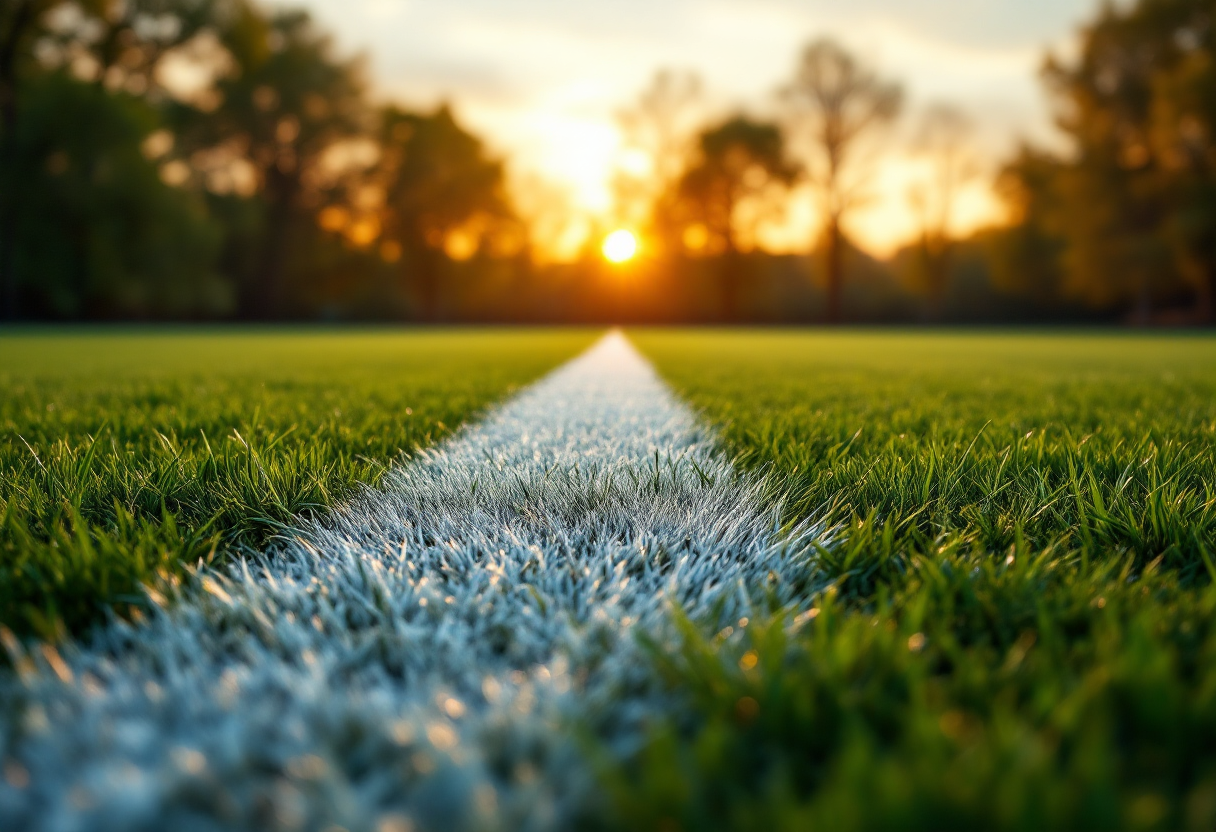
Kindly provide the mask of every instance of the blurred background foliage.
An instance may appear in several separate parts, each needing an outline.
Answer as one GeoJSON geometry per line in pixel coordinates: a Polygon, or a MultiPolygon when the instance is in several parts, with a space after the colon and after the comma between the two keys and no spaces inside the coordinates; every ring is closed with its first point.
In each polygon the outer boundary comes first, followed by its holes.
{"type": "Polygon", "coordinates": [[[883,261],[867,255],[848,237],[848,217],[865,199],[871,152],[901,115],[901,87],[831,40],[809,43],[771,118],[738,112],[705,116],[697,77],[662,71],[620,119],[629,145],[649,157],[643,173],[618,172],[614,212],[574,259],[545,258],[536,219],[527,220],[506,189],[507,169],[446,105],[423,113],[373,98],[358,60],[337,54],[329,36],[302,12],[240,0],[10,0],[0,7],[0,300],[6,320],[310,320],[719,322],[1120,320],[1147,323],[1208,323],[1216,313],[1216,74],[1212,7],[1206,0],[1145,0],[1103,7],[1081,30],[1074,56],[1047,56],[1042,75],[1065,141],[1055,148],[1023,145],[996,177],[1008,222],[964,236],[952,234],[951,218],[962,185],[983,175],[966,156],[967,119],[945,103],[926,112],[917,147],[934,172],[908,196],[921,228],[916,240],[883,261]],[[822,215],[800,254],[770,253],[756,229],[785,210],[792,185],[811,187],[822,215]],[[644,258],[614,270],[599,258],[598,237],[615,225],[633,228],[644,240],[644,258]]]}

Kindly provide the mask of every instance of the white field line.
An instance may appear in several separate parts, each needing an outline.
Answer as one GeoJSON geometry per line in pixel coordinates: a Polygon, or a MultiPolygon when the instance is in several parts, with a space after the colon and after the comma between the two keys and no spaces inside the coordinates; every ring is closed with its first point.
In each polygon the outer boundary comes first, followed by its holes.
{"type": "Polygon", "coordinates": [[[662,700],[634,631],[662,641],[673,638],[672,604],[715,630],[763,608],[805,600],[814,528],[778,535],[774,508],[762,509],[762,483],[735,471],[623,336],[613,335],[431,452],[392,472],[383,485],[256,559],[206,573],[140,625],[112,624],[89,644],[46,655],[36,651],[24,672],[0,683],[0,807],[0,830],[321,829],[331,824],[350,830],[566,828],[595,807],[592,777],[568,727],[575,722],[607,740],[610,751],[626,754],[662,700]]]}

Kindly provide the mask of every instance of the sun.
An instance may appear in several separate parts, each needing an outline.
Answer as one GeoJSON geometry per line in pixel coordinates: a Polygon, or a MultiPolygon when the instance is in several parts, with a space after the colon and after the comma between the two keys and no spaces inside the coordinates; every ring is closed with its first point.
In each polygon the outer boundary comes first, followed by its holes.
{"type": "Polygon", "coordinates": [[[618,229],[607,236],[604,240],[602,246],[603,256],[610,262],[619,264],[629,261],[636,256],[638,249],[638,242],[636,237],[631,231],[624,229],[618,229]]]}

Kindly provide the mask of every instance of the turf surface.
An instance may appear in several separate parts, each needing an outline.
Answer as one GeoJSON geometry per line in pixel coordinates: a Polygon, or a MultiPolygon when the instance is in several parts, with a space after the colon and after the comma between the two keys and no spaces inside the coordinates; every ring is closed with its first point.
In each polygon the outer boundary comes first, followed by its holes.
{"type": "MultiPolygon", "coordinates": [[[[651,645],[649,656],[672,707],[653,714],[649,740],[627,763],[595,752],[615,808],[608,821],[630,829],[1212,829],[1216,823],[1216,346],[1207,336],[641,331],[633,337],[673,385],[720,428],[725,449],[745,468],[766,472],[790,523],[821,517],[833,530],[818,556],[827,589],[800,617],[742,621],[716,634],[690,620],[678,649],[651,645]]],[[[592,332],[433,334],[8,335],[0,339],[0,623],[49,637],[94,621],[108,605],[134,600],[139,583],[174,579],[182,564],[260,543],[294,517],[335,504],[361,482],[375,482],[396,455],[433,441],[481,408],[591,343],[592,332]]]]}
{"type": "Polygon", "coordinates": [[[38,646],[14,658],[17,679],[0,673],[0,829],[412,829],[422,832],[577,830],[595,816],[600,794],[577,740],[589,732],[627,749],[642,739],[638,717],[664,709],[637,637],[679,644],[669,613],[673,598],[713,632],[763,608],[801,604],[813,565],[813,548],[774,534],[775,518],[755,484],[714,451],[687,406],[675,400],[641,357],[619,337],[610,338],[433,452],[385,475],[379,488],[293,531],[292,538],[235,567],[205,570],[139,626],[100,629],[88,645],[49,654],[38,646]],[[587,733],[564,730],[575,721],[592,723],[587,733]]]}
{"type": "Polygon", "coordinates": [[[690,624],[683,649],[653,655],[676,703],[633,762],[607,772],[623,828],[852,829],[1210,829],[1216,826],[1216,419],[1216,340],[1209,336],[723,332],[648,332],[633,337],[675,387],[721,429],[725,445],[745,467],[769,471],[791,521],[821,515],[836,529],[821,562],[834,585],[801,620],[749,621],[736,632],[708,636],[690,624]]]}
{"type": "Polygon", "coordinates": [[[259,545],[297,515],[333,505],[361,483],[375,483],[390,462],[449,433],[476,412],[580,351],[598,334],[590,331],[448,331],[414,333],[364,332],[36,332],[0,335],[0,626],[45,637],[82,629],[110,608],[137,614],[139,584],[174,579],[184,565],[222,555],[235,547],[259,545]]]}

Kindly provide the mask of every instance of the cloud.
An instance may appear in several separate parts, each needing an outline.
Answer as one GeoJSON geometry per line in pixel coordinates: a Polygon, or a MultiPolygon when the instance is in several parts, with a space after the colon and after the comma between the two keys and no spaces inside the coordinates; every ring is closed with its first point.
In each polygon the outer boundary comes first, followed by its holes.
{"type": "Polygon", "coordinates": [[[615,148],[612,112],[633,99],[658,67],[691,68],[702,74],[722,109],[746,103],[758,107],[772,102],[771,92],[791,72],[800,46],[817,35],[834,35],[904,82],[912,109],[941,98],[963,106],[979,124],[979,134],[993,157],[1005,153],[1018,135],[1046,139],[1052,128],[1035,73],[1045,49],[1068,38],[1079,20],[1092,13],[1098,0],[851,0],[846,5],[833,0],[303,0],[323,24],[335,31],[344,49],[368,52],[374,85],[384,94],[421,107],[454,100],[459,113],[517,166],[566,182],[584,208],[600,208],[606,198],[605,180],[615,148]]]}

